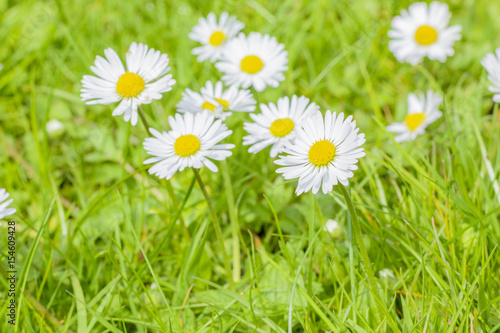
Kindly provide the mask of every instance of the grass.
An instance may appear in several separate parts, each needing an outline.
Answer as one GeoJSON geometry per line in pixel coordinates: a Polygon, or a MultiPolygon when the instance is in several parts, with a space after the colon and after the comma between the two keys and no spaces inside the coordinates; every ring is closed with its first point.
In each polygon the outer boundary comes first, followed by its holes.
{"type": "MultiPolygon", "coordinates": [[[[455,45],[455,55],[444,64],[427,60],[415,67],[398,63],[388,49],[389,21],[411,2],[362,0],[266,1],[38,1],[0,1],[0,61],[5,67],[0,73],[0,182],[10,193],[18,212],[11,218],[17,222],[18,306],[15,328],[1,320],[1,332],[496,332],[500,327],[500,262],[497,245],[500,239],[500,198],[493,185],[500,169],[500,115],[487,90],[488,82],[479,60],[498,46],[500,3],[490,0],[448,2],[453,14],[452,23],[463,26],[463,39],[455,45]],[[216,80],[221,76],[210,63],[198,63],[190,53],[195,44],[186,35],[201,16],[226,10],[246,24],[245,30],[272,34],[287,47],[290,67],[280,88],[270,88],[255,97],[261,102],[275,102],[281,95],[306,94],[322,108],[352,114],[367,137],[364,156],[349,187],[377,288],[371,286],[348,209],[340,188],[328,194],[294,196],[295,182],[284,182],[266,152],[252,156],[240,144],[247,115],[237,113],[227,121],[237,148],[217,174],[200,170],[221,229],[221,234],[230,267],[226,267],[207,203],[193,173],[188,170],[174,176],[170,183],[149,175],[141,163],[147,158],[141,143],[147,135],[142,125],[131,127],[120,118],[111,117],[112,106],[86,106],[79,97],[81,75],[89,74],[94,57],[110,46],[123,55],[132,41],[142,42],[169,54],[176,86],[160,101],[144,107],[148,121],[154,128],[165,129],[184,88],[199,89],[208,80],[216,80]],[[444,117],[429,127],[427,133],[411,143],[394,144],[384,126],[405,116],[407,93],[430,89],[442,92],[444,117]],[[56,138],[45,133],[45,122],[55,117],[65,124],[65,134],[56,138]],[[334,238],[322,229],[327,219],[337,220],[344,234],[334,238]],[[386,267],[394,271],[394,278],[383,278],[377,273],[386,267]]],[[[0,315],[6,319],[7,296],[2,286],[0,315]]],[[[6,237],[1,236],[2,264],[5,260],[6,237]]]]}

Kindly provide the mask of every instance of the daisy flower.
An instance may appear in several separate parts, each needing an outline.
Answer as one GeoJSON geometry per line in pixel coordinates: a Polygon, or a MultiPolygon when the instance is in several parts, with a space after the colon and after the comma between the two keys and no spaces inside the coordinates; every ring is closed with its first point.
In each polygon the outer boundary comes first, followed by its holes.
{"type": "Polygon", "coordinates": [[[453,46],[454,42],[461,39],[461,26],[457,25],[448,27],[451,14],[446,4],[437,2],[432,2],[429,6],[425,3],[421,2],[412,4],[407,10],[402,10],[401,15],[394,17],[391,24],[393,29],[388,32],[389,37],[393,39],[389,43],[389,47],[399,62],[408,62],[413,65],[418,64],[426,55],[429,59],[438,60],[443,63],[448,56],[452,56],[454,53],[453,46]]]}
{"type": "Polygon", "coordinates": [[[482,59],[481,63],[488,72],[488,78],[491,82],[493,84],[489,86],[489,90],[494,94],[493,101],[500,104],[500,48],[496,48],[496,55],[493,53],[489,53],[482,59]]]}
{"type": "Polygon", "coordinates": [[[218,172],[218,167],[208,159],[219,160],[223,160],[233,154],[229,149],[236,147],[232,144],[217,144],[232,133],[221,120],[215,120],[215,116],[208,111],[194,114],[192,113],[176,114],[174,119],[171,115],[168,120],[172,130],[168,132],[160,132],[150,127],[150,131],[154,138],[145,138],[144,147],[147,153],[154,156],[143,163],[146,164],[156,164],[149,169],[149,174],[154,174],[161,178],[170,179],[177,171],[181,171],[188,167],[200,168],[204,165],[213,172],[218,172]]]}
{"type": "Polygon", "coordinates": [[[395,277],[393,271],[390,269],[387,268],[380,270],[379,273],[380,278],[384,278],[388,279],[393,278],[395,277]]]}
{"type": "Polygon", "coordinates": [[[154,99],[161,99],[162,93],[170,91],[175,82],[170,74],[166,75],[170,69],[168,56],[145,45],[132,42],[126,56],[127,71],[114,49],[109,48],[104,51],[106,59],[97,55],[94,65],[90,68],[97,76],[84,75],[82,81],[81,98],[88,104],[108,104],[120,102],[113,112],[113,116],[124,115],[125,122],[131,121],[132,125],[136,126],[138,117],[137,109],[139,105],[151,103],[154,99]]]}
{"type": "Polygon", "coordinates": [[[274,162],[282,167],[277,170],[286,180],[299,178],[296,194],[300,195],[311,190],[315,195],[321,187],[324,194],[332,191],[334,185],[339,183],[348,186],[348,179],[353,176],[352,170],[357,170],[357,159],[366,155],[360,147],[365,141],[365,134],[358,134],[360,128],[356,128],[356,124],[351,115],[345,119],[343,113],[337,114],[328,110],[324,116],[319,112],[305,119],[303,126],[297,130],[295,141],[287,144],[284,151],[287,155],[280,155],[279,159],[274,162]]]}
{"type": "Polygon", "coordinates": [[[328,232],[332,234],[339,228],[339,225],[337,221],[330,219],[325,223],[323,230],[328,232]]]}
{"type": "Polygon", "coordinates": [[[214,13],[209,13],[206,19],[204,18],[200,18],[198,23],[189,34],[189,38],[202,44],[202,46],[193,49],[191,54],[198,55],[197,61],[201,62],[208,59],[212,62],[220,59],[221,53],[227,42],[229,40],[235,36],[244,28],[244,24],[239,21],[233,16],[229,16],[227,12],[223,12],[220,16],[218,23],[214,13]]]}
{"type": "Polygon", "coordinates": [[[9,197],[9,193],[3,188],[1,188],[0,191],[0,219],[2,219],[7,216],[15,213],[17,209],[12,208],[8,208],[8,206],[12,201],[13,203],[13,199],[5,200],[9,197]]]}
{"type": "Polygon", "coordinates": [[[49,134],[52,133],[56,133],[62,131],[64,128],[64,126],[59,120],[55,119],[50,119],[46,124],[46,130],[49,134]]]}
{"type": "Polygon", "coordinates": [[[189,112],[197,113],[206,110],[212,111],[216,118],[224,119],[232,113],[225,111],[254,112],[256,102],[250,91],[251,90],[239,89],[235,86],[232,86],[225,90],[223,88],[223,84],[219,81],[214,85],[211,81],[207,81],[205,87],[201,88],[201,94],[188,89],[183,93],[181,101],[176,105],[177,111],[182,113],[189,112]]]}
{"type": "Polygon", "coordinates": [[[265,104],[260,104],[261,114],[249,114],[255,123],[244,123],[244,129],[250,134],[243,138],[243,145],[253,145],[247,150],[251,153],[256,153],[271,145],[270,156],[273,158],[283,151],[286,144],[292,141],[295,137],[296,132],[306,118],[319,111],[319,107],[313,102],[309,103],[310,100],[304,96],[298,97],[294,94],[290,100],[287,96],[279,99],[277,105],[273,103],[265,104]]]}
{"type": "Polygon", "coordinates": [[[394,123],[386,127],[388,131],[399,134],[399,135],[395,137],[396,142],[400,142],[414,140],[419,135],[423,134],[427,126],[442,116],[442,112],[438,110],[438,107],[442,101],[442,98],[431,90],[428,90],[426,96],[422,93],[417,96],[413,93],[408,95],[408,112],[403,123],[394,123]]]}
{"type": "Polygon", "coordinates": [[[287,64],[288,61],[286,52],[283,44],[279,44],[275,38],[268,35],[253,32],[246,36],[242,33],[228,42],[222,53],[221,60],[215,64],[218,70],[226,74],[222,78],[227,85],[236,85],[245,88],[252,86],[258,91],[263,91],[266,86],[278,87],[280,81],[284,80],[283,72],[288,69],[287,64]]]}
{"type": "Polygon", "coordinates": [[[54,139],[57,138],[61,137],[65,130],[63,123],[56,119],[50,119],[46,124],[46,131],[49,137],[54,139]]]}
{"type": "Polygon", "coordinates": [[[329,233],[333,238],[334,239],[339,241],[343,239],[345,235],[344,232],[343,228],[338,224],[338,222],[332,219],[328,219],[323,228],[323,230],[329,233]]]}

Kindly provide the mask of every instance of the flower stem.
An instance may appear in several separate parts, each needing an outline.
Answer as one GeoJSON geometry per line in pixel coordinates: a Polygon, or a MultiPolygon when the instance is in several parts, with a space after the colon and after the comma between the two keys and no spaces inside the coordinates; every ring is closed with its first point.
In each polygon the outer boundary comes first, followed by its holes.
{"type": "Polygon", "coordinates": [[[223,256],[224,265],[228,276],[229,282],[234,290],[234,282],[232,278],[231,270],[228,257],[225,250],[222,233],[219,221],[214,208],[212,204],[211,199],[207,191],[204,183],[198,170],[194,168],[192,168],[193,171],[207,203],[213,221],[217,239],[223,256]]]}
{"type": "Polygon", "coordinates": [[[149,129],[150,127],[145,115],[145,113],[142,108],[140,104],[138,107],[138,112],[141,119],[146,129],[146,132],[149,133],[149,129]]]}
{"type": "Polygon", "coordinates": [[[240,231],[238,216],[235,205],[234,196],[229,171],[226,160],[221,161],[221,167],[226,195],[231,225],[232,232],[233,250],[233,282],[239,282],[241,277],[240,256],[240,250],[239,229],[240,231]]]}
{"type": "Polygon", "coordinates": [[[310,195],[310,217],[308,225],[308,245],[311,249],[310,256],[308,262],[307,277],[306,287],[309,294],[312,294],[313,272],[314,253],[315,253],[313,244],[314,240],[315,230],[315,226],[314,203],[314,195],[311,190],[310,195]]]}
{"type": "MultiPolygon", "coordinates": [[[[175,195],[172,184],[171,184],[170,180],[166,180],[166,186],[169,196],[171,197],[174,208],[176,211],[178,208],[178,203],[176,198],[175,195]]],[[[138,107],[138,112],[142,122],[143,122],[144,127],[146,128],[146,132],[149,133],[149,129],[150,127],[148,122],[144,111],[140,105],[138,107]]],[[[181,213],[179,216],[179,220],[182,225],[184,225],[184,221],[181,213]]]]}

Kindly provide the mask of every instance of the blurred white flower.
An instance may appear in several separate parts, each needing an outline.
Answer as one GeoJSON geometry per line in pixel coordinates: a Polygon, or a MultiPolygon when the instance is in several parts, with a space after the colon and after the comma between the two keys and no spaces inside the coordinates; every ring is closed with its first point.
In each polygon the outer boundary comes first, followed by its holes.
{"type": "Polygon", "coordinates": [[[2,219],[7,216],[15,213],[17,209],[12,208],[8,208],[8,205],[13,202],[13,199],[5,200],[9,197],[9,193],[3,188],[1,188],[0,191],[0,219],[2,219]]]}
{"type": "Polygon", "coordinates": [[[343,240],[345,235],[344,230],[340,224],[336,221],[332,219],[329,219],[325,224],[323,230],[331,235],[333,239],[340,241],[343,240]]]}
{"type": "Polygon", "coordinates": [[[243,29],[244,25],[233,16],[229,16],[227,12],[223,12],[220,16],[218,23],[217,18],[214,13],[209,13],[206,19],[204,18],[200,18],[198,23],[189,34],[189,38],[202,44],[202,46],[193,49],[191,54],[198,55],[197,61],[201,62],[208,59],[212,62],[219,60],[222,52],[228,41],[238,34],[243,29]]]}
{"type": "Polygon", "coordinates": [[[387,33],[392,39],[389,43],[389,47],[399,62],[407,62],[413,65],[418,64],[422,58],[426,57],[444,62],[448,56],[452,56],[454,52],[453,46],[454,42],[461,39],[460,33],[461,29],[460,25],[448,27],[451,14],[446,4],[437,2],[432,2],[429,6],[423,2],[419,2],[411,5],[408,9],[401,12],[401,16],[394,17],[391,24],[393,29],[387,33]]]}
{"type": "Polygon", "coordinates": [[[424,134],[426,127],[438,119],[442,116],[442,112],[438,110],[438,108],[442,101],[441,96],[431,90],[428,90],[426,96],[422,93],[418,95],[418,96],[412,93],[408,95],[408,111],[403,123],[394,123],[386,127],[388,131],[399,134],[399,135],[395,137],[395,141],[398,142],[413,140],[419,135],[424,134]]]}
{"type": "Polygon", "coordinates": [[[500,47],[496,49],[496,53],[489,53],[482,59],[481,63],[488,72],[488,78],[491,82],[493,84],[489,86],[489,90],[494,94],[493,101],[500,104],[500,47]]]}
{"type": "Polygon", "coordinates": [[[337,221],[330,219],[325,223],[324,227],[324,231],[326,231],[330,233],[330,234],[334,234],[334,233],[339,227],[339,225],[337,221]]]}
{"type": "Polygon", "coordinates": [[[57,137],[61,135],[64,131],[64,126],[59,120],[55,119],[50,119],[46,124],[46,130],[50,137],[57,137]]]}
{"type": "Polygon", "coordinates": [[[391,269],[387,269],[387,268],[379,271],[379,274],[380,278],[393,278],[395,277],[393,271],[391,269]]]}
{"type": "Polygon", "coordinates": [[[215,117],[224,120],[232,113],[227,111],[240,112],[254,112],[256,102],[252,95],[251,91],[247,89],[238,89],[235,85],[224,90],[223,84],[220,80],[214,84],[210,81],[207,81],[204,88],[203,86],[200,93],[187,89],[183,92],[181,101],[176,105],[177,111],[182,113],[189,112],[197,113],[208,110],[214,113],[215,117]]]}

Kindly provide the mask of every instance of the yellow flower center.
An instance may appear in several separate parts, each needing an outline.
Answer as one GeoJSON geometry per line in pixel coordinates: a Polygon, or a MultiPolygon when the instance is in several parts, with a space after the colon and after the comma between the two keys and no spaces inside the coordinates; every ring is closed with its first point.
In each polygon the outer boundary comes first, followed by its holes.
{"type": "Polygon", "coordinates": [[[174,150],[177,155],[184,157],[190,156],[194,154],[199,150],[201,145],[199,139],[195,136],[191,134],[187,134],[189,135],[183,135],[177,138],[174,144],[174,150]]]}
{"type": "Polygon", "coordinates": [[[416,128],[422,124],[425,119],[425,113],[421,112],[422,113],[418,113],[408,114],[405,118],[405,120],[404,120],[409,130],[413,132],[416,128]]]}
{"type": "MultiPolygon", "coordinates": [[[[215,111],[216,105],[213,104],[207,101],[205,101],[202,105],[202,110],[203,110],[207,109],[212,111],[213,112],[215,111]]],[[[217,98],[214,98],[214,100],[215,100],[223,106],[223,110],[227,110],[229,106],[229,102],[225,100],[217,98]]]]}
{"type": "Polygon", "coordinates": [[[273,136],[278,137],[283,137],[289,134],[294,128],[294,123],[291,119],[287,118],[281,118],[283,119],[278,119],[273,122],[270,127],[270,131],[273,136]]]}
{"type": "Polygon", "coordinates": [[[202,110],[203,110],[207,109],[212,111],[213,113],[214,111],[216,107],[217,106],[207,101],[205,101],[202,105],[202,110]]]}
{"type": "Polygon", "coordinates": [[[422,25],[416,30],[414,38],[418,44],[425,46],[431,45],[437,41],[438,37],[438,31],[434,28],[428,25],[422,25]]]}
{"type": "Polygon", "coordinates": [[[254,74],[258,72],[263,68],[264,64],[262,60],[257,56],[253,55],[249,55],[244,57],[241,61],[240,67],[242,71],[250,74],[254,74]]]}
{"type": "Polygon", "coordinates": [[[336,150],[334,145],[328,140],[324,139],[316,142],[310,147],[308,154],[308,158],[311,163],[316,166],[325,166],[329,164],[334,159],[336,150]]]}
{"type": "Polygon", "coordinates": [[[214,98],[216,101],[222,105],[224,110],[227,110],[229,107],[229,102],[223,99],[218,98],[214,98]]]}
{"type": "Polygon", "coordinates": [[[224,42],[226,38],[225,34],[221,31],[215,31],[211,36],[209,40],[209,44],[210,44],[213,46],[219,46],[224,42]]]}
{"type": "Polygon", "coordinates": [[[121,75],[116,85],[116,90],[121,96],[125,98],[136,97],[145,89],[145,82],[143,78],[139,75],[135,73],[127,72],[125,74],[121,75]]]}

